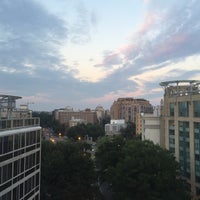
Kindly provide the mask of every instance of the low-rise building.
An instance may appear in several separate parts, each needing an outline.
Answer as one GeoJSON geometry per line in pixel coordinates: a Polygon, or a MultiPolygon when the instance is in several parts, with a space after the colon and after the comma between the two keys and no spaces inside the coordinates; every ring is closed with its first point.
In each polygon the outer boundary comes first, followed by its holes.
{"type": "Polygon", "coordinates": [[[90,109],[86,109],[82,111],[75,111],[72,109],[59,109],[54,111],[54,115],[55,119],[59,121],[61,124],[65,124],[65,125],[69,126],[69,124],[70,120],[75,119],[82,120],[86,122],[87,123],[91,123],[93,124],[98,123],[98,120],[96,111],[90,109]]]}
{"type": "Polygon", "coordinates": [[[78,125],[79,124],[87,124],[87,121],[83,119],[75,119],[73,116],[71,120],[69,120],[69,127],[73,127],[78,125]]]}
{"type": "Polygon", "coordinates": [[[154,106],[154,113],[152,114],[141,114],[142,124],[142,140],[149,140],[156,144],[160,145],[160,110],[160,106],[156,106],[155,108],[154,106]]]}
{"type": "Polygon", "coordinates": [[[124,119],[120,119],[118,120],[112,120],[111,119],[110,124],[105,124],[105,132],[107,136],[110,136],[117,135],[121,134],[120,130],[123,128],[126,128],[126,123],[124,119]]]}

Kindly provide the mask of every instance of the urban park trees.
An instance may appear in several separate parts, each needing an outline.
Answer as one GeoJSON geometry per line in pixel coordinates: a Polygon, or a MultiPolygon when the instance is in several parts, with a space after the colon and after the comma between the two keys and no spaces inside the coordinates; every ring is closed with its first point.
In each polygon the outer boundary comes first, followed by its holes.
{"type": "Polygon", "coordinates": [[[118,200],[122,200],[126,199],[129,200],[133,199],[140,200],[166,200],[170,199],[175,200],[190,200],[189,192],[186,189],[186,183],[179,177],[179,164],[175,160],[174,156],[167,151],[149,141],[131,140],[127,140],[121,137],[110,139],[108,138],[97,147],[96,159],[99,169],[100,180],[110,186],[109,190],[113,193],[112,198],[118,200]],[[119,156],[115,158],[117,152],[119,156]]]}

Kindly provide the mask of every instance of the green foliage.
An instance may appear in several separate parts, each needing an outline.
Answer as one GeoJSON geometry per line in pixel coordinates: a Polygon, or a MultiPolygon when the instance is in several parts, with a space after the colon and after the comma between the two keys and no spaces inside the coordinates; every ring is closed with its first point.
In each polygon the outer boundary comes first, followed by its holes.
{"type": "Polygon", "coordinates": [[[52,128],[55,133],[58,134],[59,132],[64,133],[65,131],[65,127],[64,125],[59,123],[59,121],[55,120],[52,115],[51,113],[47,112],[43,112],[37,113],[39,112],[33,112],[33,117],[39,117],[40,119],[40,123],[41,127],[45,128],[47,127],[52,128]]]}
{"type": "Polygon", "coordinates": [[[98,199],[98,191],[94,184],[96,180],[96,174],[94,170],[94,165],[88,154],[86,153],[87,147],[84,143],[78,143],[64,142],[55,144],[45,141],[42,145],[42,157],[41,188],[41,199],[46,200],[50,199],[53,200],[78,199],[82,200],[89,199],[98,199]]]}
{"type": "Polygon", "coordinates": [[[129,122],[128,121],[127,126],[126,128],[122,128],[120,131],[124,137],[128,139],[135,138],[136,136],[136,126],[133,122],[129,122]]]}
{"type": "Polygon", "coordinates": [[[47,112],[33,112],[32,115],[34,117],[39,117],[40,119],[40,124],[43,128],[50,127],[52,126],[53,122],[53,117],[51,113],[47,112]]]}
{"type": "Polygon", "coordinates": [[[85,124],[81,123],[76,126],[69,128],[67,132],[67,136],[70,138],[72,138],[77,141],[78,137],[84,138],[87,134],[90,138],[91,136],[95,142],[96,141],[98,137],[105,135],[105,134],[104,130],[101,125],[97,124],[85,124]]]}
{"type": "Polygon", "coordinates": [[[123,137],[119,136],[117,136],[113,138],[109,137],[103,137],[98,141],[97,146],[97,152],[95,153],[96,163],[97,166],[101,173],[106,174],[103,172],[107,171],[108,167],[115,167],[118,162],[119,162],[119,158],[123,155],[120,154],[122,153],[121,151],[124,145],[125,145],[125,141],[123,137]]]}
{"type": "Polygon", "coordinates": [[[128,140],[124,141],[122,138],[118,138],[118,143],[119,145],[123,144],[121,149],[117,151],[117,142],[115,138],[109,141],[108,139],[101,143],[98,147],[96,155],[97,163],[99,163],[100,169],[100,173],[103,169],[103,180],[110,184],[114,195],[113,198],[117,200],[123,200],[125,199],[130,200],[134,199],[139,200],[166,200],[170,199],[175,200],[189,200],[190,198],[185,188],[186,185],[184,181],[179,178],[179,164],[175,160],[175,159],[168,151],[163,149],[156,145],[148,141],[143,142],[139,140],[128,140]],[[118,156],[115,155],[118,153],[118,156]],[[114,155],[114,158],[111,157],[114,155]]]}
{"type": "Polygon", "coordinates": [[[110,121],[111,117],[109,116],[105,116],[101,121],[101,125],[104,129],[105,125],[106,124],[110,123],[110,121]]]}

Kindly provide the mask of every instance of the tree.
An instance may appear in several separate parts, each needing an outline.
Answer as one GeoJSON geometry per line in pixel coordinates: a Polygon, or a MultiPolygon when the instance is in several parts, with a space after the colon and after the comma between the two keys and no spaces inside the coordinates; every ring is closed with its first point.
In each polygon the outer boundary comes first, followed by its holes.
{"type": "MultiPolygon", "coordinates": [[[[167,151],[149,141],[131,140],[126,140],[126,141],[121,150],[115,164],[107,162],[105,162],[104,155],[101,154],[102,145],[105,147],[105,144],[103,144],[97,149],[98,161],[100,161],[103,168],[107,168],[106,173],[106,177],[104,174],[104,179],[111,187],[110,189],[113,193],[113,199],[120,200],[128,199],[145,200],[166,200],[170,199],[175,200],[189,200],[190,198],[189,194],[186,189],[186,185],[184,181],[180,178],[179,169],[179,164],[175,160],[174,156],[167,151]]],[[[110,149],[114,154],[117,150],[110,149]]],[[[110,151],[108,148],[109,145],[107,143],[107,150],[110,151]]],[[[113,153],[109,152],[110,156],[113,153]]],[[[106,152],[105,148],[104,152],[106,152]]]]}
{"type": "Polygon", "coordinates": [[[40,119],[40,123],[41,127],[46,128],[46,127],[51,128],[52,128],[55,133],[58,134],[59,132],[64,133],[65,131],[65,126],[64,124],[60,124],[58,120],[55,120],[52,114],[48,112],[33,112],[33,117],[39,117],[40,119]]]}
{"type": "Polygon", "coordinates": [[[76,126],[69,128],[67,132],[67,136],[70,138],[74,138],[72,139],[77,140],[79,137],[84,138],[87,134],[90,138],[91,136],[95,142],[96,141],[98,137],[105,135],[104,129],[103,129],[101,125],[97,124],[90,124],[92,123],[87,124],[81,123],[76,126]]]}
{"type": "Polygon", "coordinates": [[[43,128],[50,127],[52,126],[53,122],[53,117],[51,113],[47,112],[33,112],[32,115],[34,117],[39,117],[40,119],[40,124],[43,128]]]}
{"type": "Polygon", "coordinates": [[[125,143],[124,139],[120,136],[117,136],[113,138],[108,137],[104,137],[99,140],[97,144],[97,151],[95,154],[96,159],[96,163],[98,167],[101,171],[104,171],[108,169],[108,167],[112,166],[113,168],[119,161],[120,156],[121,158],[121,151],[125,143]]]}
{"type": "Polygon", "coordinates": [[[136,127],[135,123],[131,122],[129,122],[128,121],[127,126],[126,128],[122,128],[120,131],[124,137],[129,139],[137,137],[136,136],[136,127]]]}
{"type": "Polygon", "coordinates": [[[79,143],[65,142],[54,144],[50,142],[45,141],[42,145],[42,152],[41,183],[41,199],[46,200],[59,200],[72,199],[70,200],[78,199],[82,200],[89,199],[101,199],[97,196],[99,195],[98,190],[94,183],[96,182],[96,174],[94,170],[94,165],[90,157],[86,151],[87,146],[83,143],[79,143]]]}

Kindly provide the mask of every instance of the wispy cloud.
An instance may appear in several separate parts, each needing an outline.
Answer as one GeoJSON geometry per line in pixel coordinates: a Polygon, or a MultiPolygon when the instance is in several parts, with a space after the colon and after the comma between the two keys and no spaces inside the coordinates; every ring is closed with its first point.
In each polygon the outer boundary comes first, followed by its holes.
{"type": "MultiPolygon", "coordinates": [[[[44,0],[42,5],[39,0],[17,0],[17,3],[10,0],[0,0],[0,90],[11,92],[17,95],[22,95],[28,100],[33,99],[34,101],[45,105],[51,103],[52,107],[58,105],[77,105],[82,103],[88,106],[102,103],[107,105],[120,96],[126,96],[150,98],[156,101],[162,96],[162,89],[159,88],[159,81],[178,79],[200,79],[199,75],[200,49],[200,23],[199,19],[200,7],[200,0],[189,1],[185,0],[177,2],[173,0],[165,1],[155,0],[141,1],[147,8],[145,15],[144,20],[136,26],[129,28],[132,35],[127,38],[127,42],[112,49],[107,48],[103,50],[100,36],[106,37],[105,30],[99,30],[98,41],[92,43],[96,26],[101,22],[101,17],[98,18],[96,12],[81,1],[76,1],[73,5],[73,16],[69,15],[64,17],[60,14],[59,16],[47,9],[47,2],[44,0]],[[74,53],[78,56],[70,62],[71,53],[63,51],[67,45],[75,47],[74,53]],[[92,49],[97,53],[96,49],[103,52],[101,55],[93,55],[92,49]],[[86,47],[91,49],[91,55],[85,55],[86,47]],[[79,47],[84,49],[82,52],[79,47]],[[80,56],[82,60],[78,59],[80,56]]],[[[108,19],[110,22],[118,24],[118,19],[111,20],[112,14],[108,19]]],[[[67,6],[61,13],[72,12],[67,6]]],[[[67,4],[60,0],[56,6],[67,4]]],[[[102,8],[105,8],[105,3],[100,1],[102,8]]],[[[111,32],[116,32],[124,28],[119,26],[117,30],[111,32]]],[[[127,23],[131,24],[131,20],[127,18],[127,23]]]]}

